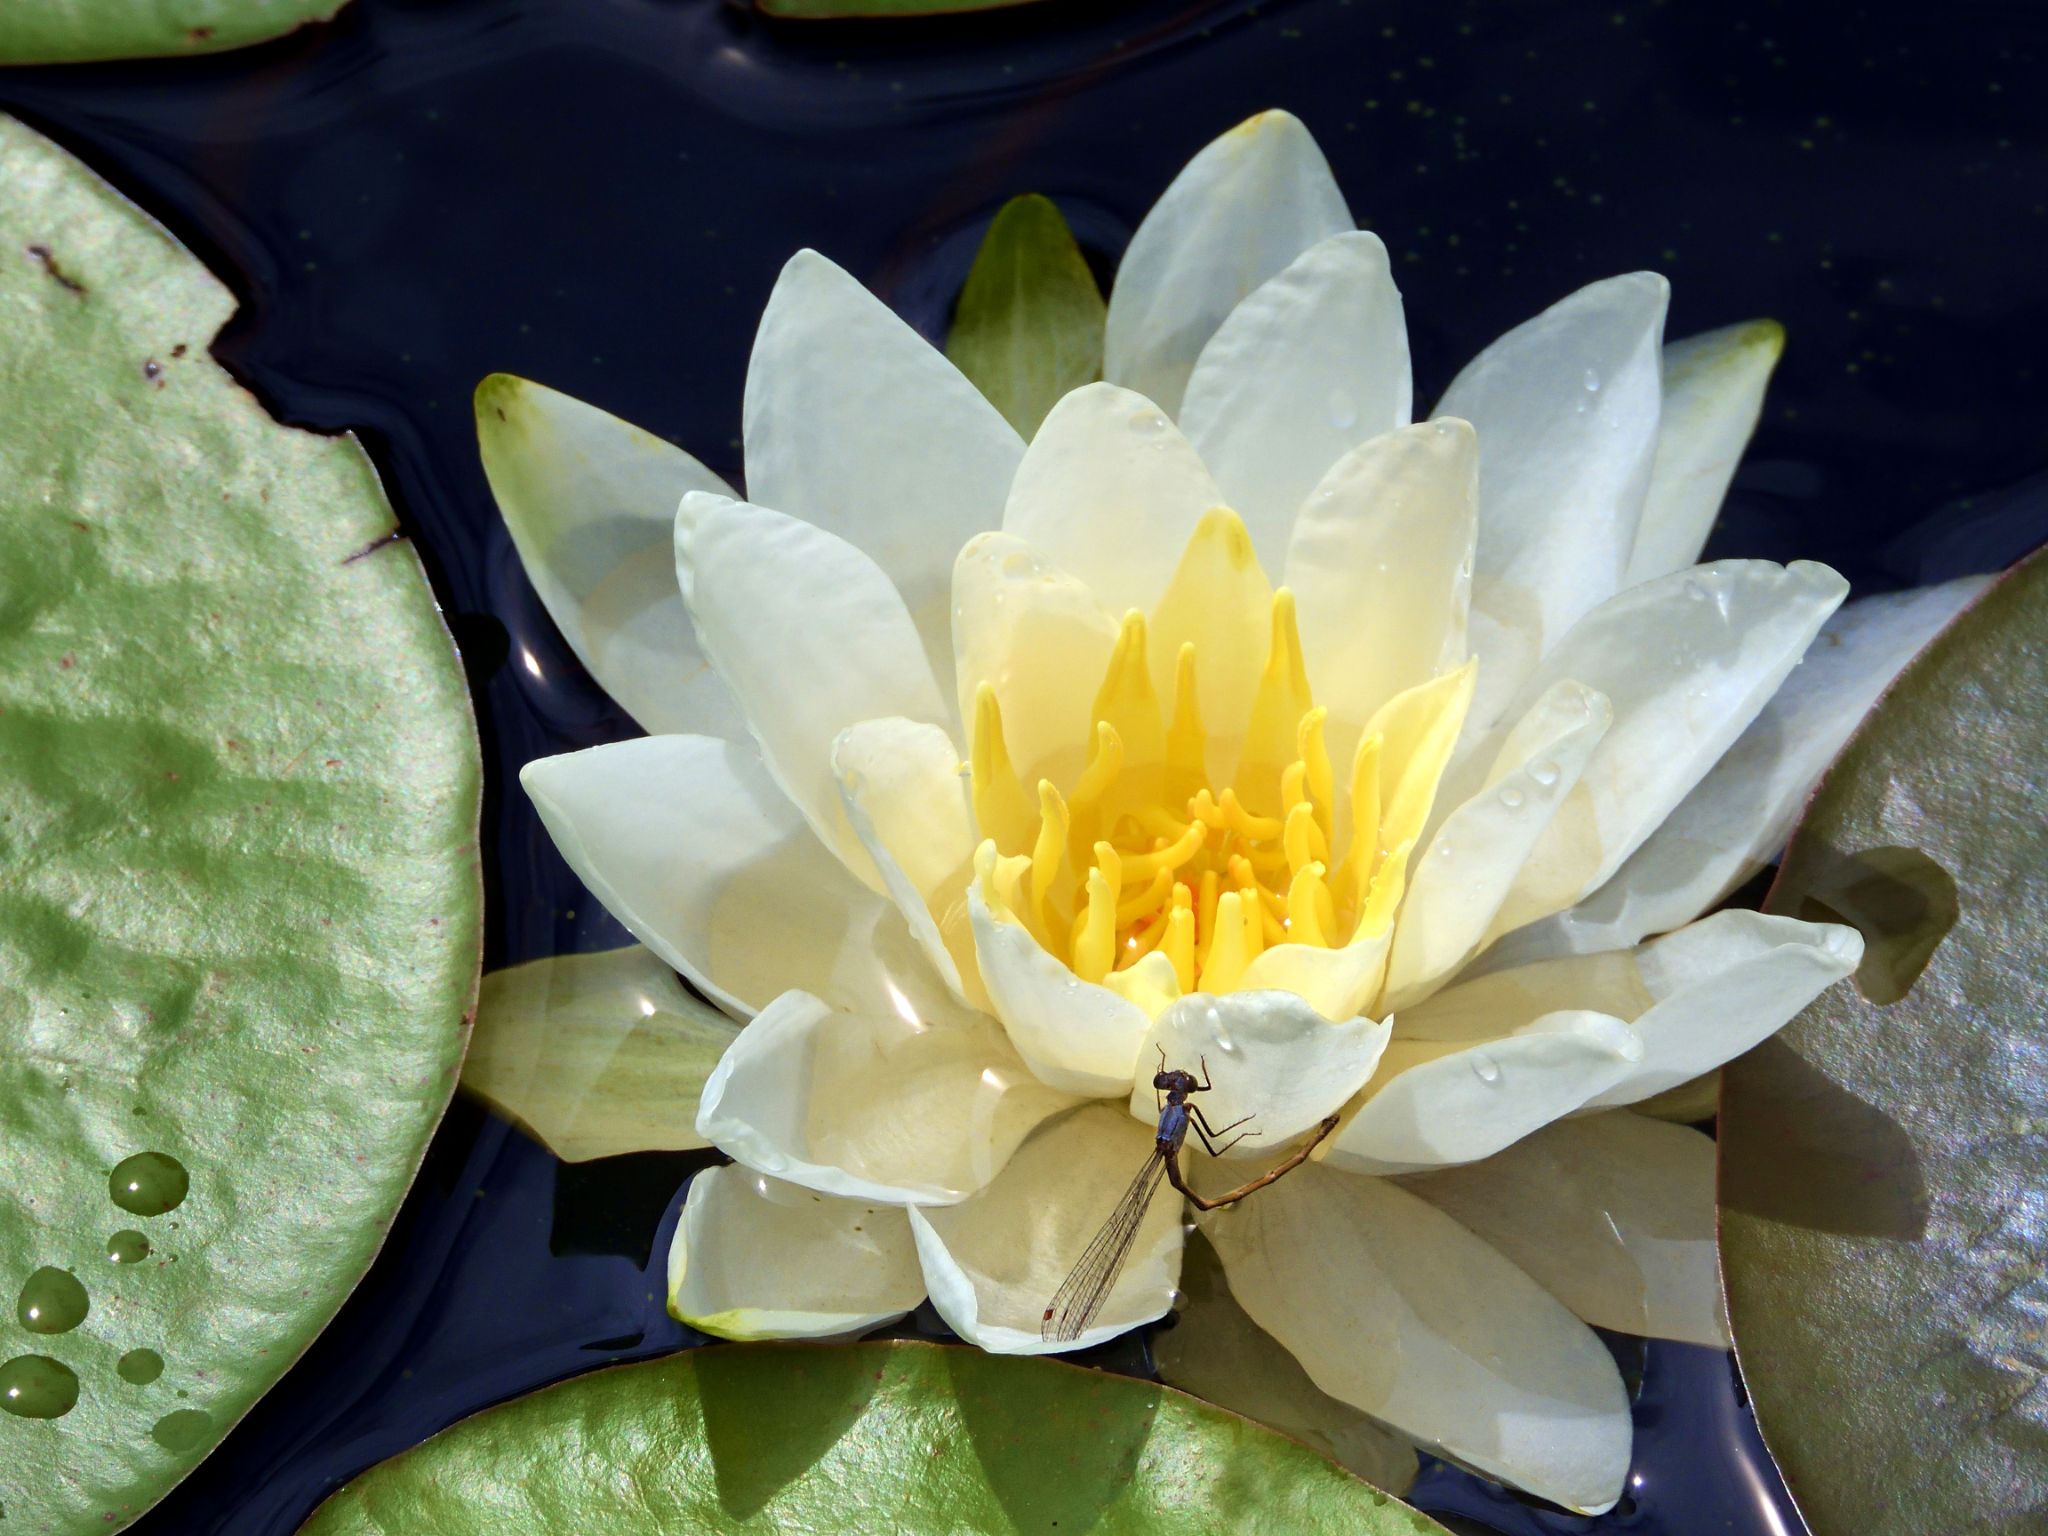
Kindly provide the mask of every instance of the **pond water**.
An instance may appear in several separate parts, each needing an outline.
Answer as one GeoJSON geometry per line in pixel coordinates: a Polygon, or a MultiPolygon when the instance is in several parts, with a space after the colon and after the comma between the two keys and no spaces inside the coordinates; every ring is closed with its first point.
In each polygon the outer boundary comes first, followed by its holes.
{"type": "MultiPolygon", "coordinates": [[[[512,370],[591,400],[737,472],[740,387],[754,319],[786,254],[815,244],[936,336],[987,218],[1013,192],[1051,193],[1105,268],[1177,166],[1214,133],[1269,104],[1290,107],[1318,133],[1356,212],[1388,242],[1406,301],[1422,401],[1489,339],[1587,280],[1645,266],[1672,276],[1674,336],[1764,314],[1786,322],[1791,348],[1709,554],[1828,560],[1868,592],[2003,565],[2048,537],[2048,110],[2037,88],[2048,16],[1999,6],[1601,5],[1528,7],[1429,0],[1072,4],[915,24],[776,26],[716,0],[357,0],[335,25],[217,60],[0,72],[0,105],[56,136],[161,218],[244,297],[219,353],[286,420],[362,431],[431,570],[473,675],[489,761],[490,965],[626,940],[571,879],[509,779],[523,761],[632,734],[571,658],[520,574],[477,464],[468,395],[487,371],[512,370]]],[[[457,1101],[374,1272],[305,1359],[187,1483],[133,1529],[154,1536],[287,1536],[333,1485],[477,1408],[593,1366],[701,1342],[663,1312],[661,1264],[686,1177],[709,1158],[652,1154],[569,1168],[469,1102],[457,1101]]],[[[1599,1521],[1548,1511],[1443,1466],[1426,1471],[1414,1501],[1468,1531],[1776,1534],[1803,1529],[1756,1435],[1728,1357],[1693,1347],[1615,1343],[1641,1381],[1631,1496],[1599,1521]]],[[[1133,1347],[1102,1363],[1142,1369],[1133,1347]]]]}

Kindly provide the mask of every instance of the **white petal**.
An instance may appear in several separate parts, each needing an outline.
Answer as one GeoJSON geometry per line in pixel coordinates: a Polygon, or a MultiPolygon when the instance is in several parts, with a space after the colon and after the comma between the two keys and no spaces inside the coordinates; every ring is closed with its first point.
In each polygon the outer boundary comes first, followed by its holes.
{"type": "MultiPolygon", "coordinates": [[[[1628,1077],[1589,1102],[1593,1107],[1629,1104],[1674,1087],[1719,1066],[1769,1037],[1829,986],[1855,972],[1865,946],[1857,929],[1841,925],[1817,924],[1741,910],[1718,912],[1632,952],[1643,984],[1655,1004],[1633,1021],[1645,1044],[1645,1057],[1628,1077]]],[[[1549,963],[1566,967],[1600,957],[1580,957],[1549,963]]]]}
{"type": "Polygon", "coordinates": [[[1395,931],[1383,1011],[1399,1011],[1424,996],[1465,961],[1487,937],[1516,876],[1563,801],[1576,786],[1613,716],[1605,696],[1567,680],[1546,691],[1513,729],[1485,780],[1443,820],[1423,857],[1414,863],[1395,931]]]}
{"type": "Polygon", "coordinates": [[[912,1207],[909,1213],[927,1289],[938,1314],[964,1339],[995,1354],[1037,1354],[1086,1348],[1167,1313],[1174,1295],[1182,1250],[1181,1199],[1163,1184],[1142,1220],[1127,1262],[1091,1325],[1070,1343],[1043,1338],[1044,1315],[1058,1288],[1153,1153],[1153,1136],[1112,1105],[1082,1107],[1041,1127],[989,1186],[964,1202],[940,1207],[912,1207]]]}
{"type": "Polygon", "coordinates": [[[727,1339],[824,1338],[858,1333],[905,1315],[923,1299],[924,1288],[907,1219],[901,1210],[830,1197],[732,1165],[705,1169],[692,1180],[668,1260],[668,1307],[671,1314],[697,1330],[727,1339]]]}
{"type": "Polygon", "coordinates": [[[1593,1011],[1558,1011],[1470,1040],[1410,1038],[1406,1015],[1358,1104],[1316,1154],[1332,1166],[1369,1175],[1478,1161],[1576,1109],[1625,1078],[1644,1057],[1644,1045],[1621,1019],[1593,1011]]]}
{"type": "Polygon", "coordinates": [[[700,652],[676,583],[671,539],[676,505],[692,489],[729,495],[725,482],[685,452],[630,424],[566,395],[514,376],[497,373],[479,385],[475,407],[484,470],[529,578],[572,650],[598,683],[650,733],[689,732],[736,738],[745,728],[738,707],[700,652]]]}
{"type": "Polygon", "coordinates": [[[844,730],[833,744],[832,761],[849,821],[881,876],[884,887],[937,972],[963,1001],[979,1001],[978,988],[970,994],[942,929],[949,907],[964,901],[975,843],[973,814],[958,747],[940,727],[892,718],[861,722],[844,730]]]}
{"type": "Polygon", "coordinates": [[[461,1086],[533,1130],[558,1157],[570,1162],[640,1151],[697,1149],[709,1144],[695,1132],[695,1113],[702,1086],[739,1029],[731,1019],[684,989],[670,966],[641,945],[606,952],[557,956],[486,973],[482,979],[472,1037],[462,1068],[461,1086]]]}
{"type": "Polygon", "coordinates": [[[1246,1200],[1198,1219],[1223,1261],[1232,1293],[1254,1321],[1291,1351],[1321,1390],[1473,1466],[1569,1508],[1597,1514],[1618,1500],[1629,1461],[1632,1433],[1626,1393],[1610,1354],[1590,1330],[1526,1275],[1452,1219],[1392,1184],[1310,1164],[1246,1200]]]}
{"type": "Polygon", "coordinates": [[[528,763],[520,778],[560,852],[580,879],[632,934],[721,1005],[744,1016],[794,985],[853,1009],[885,1007],[900,993],[922,1004],[945,994],[890,903],[866,890],[818,841],[746,745],[690,735],[622,742],[528,763]]]}
{"type": "Polygon", "coordinates": [[[1142,1046],[1129,1101],[1130,1113],[1145,1125],[1157,1127],[1160,1100],[1152,1084],[1154,1062],[1206,1076],[1213,1086],[1191,1102],[1221,1134],[1218,1145],[1231,1140],[1223,1128],[1239,1121],[1249,1134],[1228,1155],[1235,1158],[1271,1157],[1274,1150],[1334,1113],[1370,1078],[1387,1045],[1391,1026],[1360,1017],[1333,1023],[1297,996],[1277,991],[1240,991],[1218,996],[1199,994],[1184,997],[1157,1016],[1142,1046]]]}
{"type": "Polygon", "coordinates": [[[1479,432],[1481,497],[1472,606],[1490,622],[1474,625],[1474,650],[1483,658],[1481,707],[1474,711],[1483,724],[1576,620],[1617,590],[1628,561],[1654,457],[1660,408],[1659,350],[1669,285],[1654,273],[1638,273],[1590,284],[1496,341],[1462,371],[1438,405],[1436,415],[1464,418],[1479,432]]]}
{"type": "Polygon", "coordinates": [[[987,1184],[1038,1122],[1075,1102],[1036,1081],[989,1019],[963,1010],[860,1014],[837,1012],[807,993],[790,992],[775,1000],[742,1030],[703,1089],[697,1129],[713,1144],[750,1168],[826,1193],[890,1204],[955,1202],[987,1184]]]}
{"type": "Polygon", "coordinates": [[[1654,465],[1624,584],[1631,585],[1695,564],[1710,532],[1743,451],[1755,427],[1768,381],[1784,347],[1784,329],[1774,321],[1752,321],[1690,337],[1664,347],[1662,362],[1663,395],[1660,430],[1654,465]]]}
{"type": "Polygon", "coordinates": [[[1405,1178],[1403,1186],[1447,1213],[1513,1261],[1587,1322],[1601,1328],[1727,1349],[1729,1342],[1718,1268],[1715,1201],[1716,1162],[1714,1141],[1698,1131],[1622,1111],[1555,1123],[1481,1163],[1405,1178]]]}
{"type": "MultiPolygon", "coordinates": [[[[1398,693],[1464,664],[1469,590],[1476,524],[1478,448],[1471,426],[1461,421],[1439,420],[1383,434],[1337,459],[1302,505],[1287,546],[1284,580],[1296,595],[1298,623],[1315,698],[1329,707],[1333,720],[1361,728],[1379,706],[1398,693]]],[[[1333,756],[1342,739],[1332,735],[1333,756]]]]}
{"type": "Polygon", "coordinates": [[[1131,607],[1149,609],[1165,589],[1202,514],[1224,502],[1223,493],[1190,444],[1159,407],[1144,396],[1112,384],[1097,382],[1068,393],[1049,413],[1024,456],[1003,511],[1001,531],[1028,544],[1087,586],[1107,611],[1118,616],[1131,607]]]}
{"type": "Polygon", "coordinates": [[[1016,1050],[1043,1081],[1069,1091],[1095,1096],[1122,1095],[1128,1091],[1150,1021],[1146,1011],[1109,988],[1081,981],[1068,966],[1047,952],[1021,924],[992,912],[978,890],[970,890],[969,905],[979,970],[995,1011],[1016,1050]]]}
{"type": "Polygon", "coordinates": [[[841,729],[864,720],[890,716],[941,724],[950,717],[903,601],[882,570],[855,546],[797,518],[742,502],[696,494],[686,497],[675,531],[678,574],[703,648],[739,701],[769,769],[824,843],[874,889],[881,880],[846,819],[831,766],[831,746],[841,729]]]}
{"type": "Polygon", "coordinates": [[[1501,933],[1569,906],[1602,884],[1684,798],[1750,723],[1794,667],[1847,588],[1830,568],[1802,562],[1783,568],[1761,561],[1729,561],[1670,575],[1618,594],[1586,617],[1544,662],[1503,718],[1514,719],[1556,681],[1575,680],[1607,695],[1614,718],[1578,785],[1539,840],[1493,926],[1501,933]]]}
{"type": "Polygon", "coordinates": [[[1671,931],[1718,903],[1774,857],[1824,771],[1885,688],[1921,648],[1989,583],[1989,577],[1967,577],[1936,587],[1851,601],[1829,619],[1797,667],[1728,752],[1606,883],[1577,906],[1511,935],[1488,956],[1488,964],[1521,963],[1547,955],[1626,948],[1650,934],[1671,931]]]}
{"type": "Polygon", "coordinates": [[[1388,1493],[1403,1497],[1416,1480],[1417,1462],[1413,1444],[1318,1390],[1292,1355],[1250,1320],[1230,1294],[1219,1260],[1206,1240],[1192,1234],[1185,1250],[1174,1322],[1149,1338],[1152,1357],[1161,1381],[1301,1441],[1388,1493]]]}
{"type": "Polygon", "coordinates": [[[1236,305],[1307,249],[1355,224],[1321,152],[1298,118],[1272,109],[1253,117],[1209,144],[1189,162],[1141,222],[1121,260],[1108,308],[1104,364],[1104,378],[1142,392],[1177,415],[1184,388],[1203,348],[1236,305]]]}
{"type": "Polygon", "coordinates": [[[990,533],[970,541],[956,561],[953,592],[954,663],[962,720],[972,721],[974,695],[983,681],[995,688],[1008,753],[1027,786],[1044,776],[1069,783],[1092,736],[1093,681],[1105,675],[1118,627],[1088,586],[1009,533],[990,533]],[[1062,754],[1076,758],[1071,770],[1054,773],[1054,760],[1062,754]]]}
{"type": "Polygon", "coordinates": [[[1015,431],[956,367],[843,270],[814,251],[804,250],[786,264],[760,322],[746,380],[743,424],[746,474],[750,499],[834,531],[869,555],[895,584],[915,619],[934,668],[942,670],[951,654],[947,606],[954,555],[970,536],[995,527],[1024,446],[1015,431]]]}
{"type": "Polygon", "coordinates": [[[1177,417],[1251,531],[1260,556],[1271,568],[1281,560],[1296,512],[1329,465],[1366,440],[1410,423],[1412,387],[1403,310],[1383,243],[1372,233],[1348,229],[1314,245],[1238,305],[1201,351],[1177,417]]]}

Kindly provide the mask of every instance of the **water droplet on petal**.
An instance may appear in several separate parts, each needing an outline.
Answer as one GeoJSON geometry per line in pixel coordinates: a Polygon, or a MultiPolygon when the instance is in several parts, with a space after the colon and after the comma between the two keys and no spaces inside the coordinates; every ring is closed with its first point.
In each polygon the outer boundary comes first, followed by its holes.
{"type": "Polygon", "coordinates": [[[1351,395],[1345,390],[1340,388],[1331,390],[1328,401],[1328,408],[1330,425],[1339,431],[1351,429],[1358,420],[1357,407],[1351,395]]]}
{"type": "Polygon", "coordinates": [[[1584,387],[1588,393],[1596,393],[1600,390],[1602,383],[1601,377],[1597,370],[1588,367],[1583,376],[1584,387]]]}
{"type": "Polygon", "coordinates": [[[1556,763],[1546,759],[1532,764],[1528,770],[1529,776],[1533,782],[1542,787],[1547,788],[1556,784],[1560,776],[1560,771],[1556,763]]]}
{"type": "Polygon", "coordinates": [[[89,1298],[85,1288],[71,1272],[46,1265],[32,1273],[24,1284],[17,1303],[17,1316],[23,1327],[34,1333],[49,1335],[67,1332],[82,1323],[89,1310],[89,1298]]]}
{"type": "Polygon", "coordinates": [[[1491,1084],[1499,1081],[1501,1074],[1498,1063],[1485,1051],[1474,1051],[1470,1058],[1470,1065],[1475,1075],[1483,1082],[1491,1084]]]}
{"type": "Polygon", "coordinates": [[[1509,810],[1519,809],[1524,804],[1524,795],[1520,789],[1511,785],[1501,788],[1498,798],[1501,804],[1509,810]]]}
{"type": "Polygon", "coordinates": [[[1694,601],[1704,600],[1708,596],[1706,588],[1698,578],[1689,576],[1682,582],[1682,589],[1686,597],[1694,601]]]}
{"type": "Polygon", "coordinates": [[[75,1406],[79,1393],[79,1383],[75,1373],[59,1361],[40,1355],[23,1355],[0,1364],[0,1409],[22,1418],[53,1419],[63,1416],[75,1406]]]}

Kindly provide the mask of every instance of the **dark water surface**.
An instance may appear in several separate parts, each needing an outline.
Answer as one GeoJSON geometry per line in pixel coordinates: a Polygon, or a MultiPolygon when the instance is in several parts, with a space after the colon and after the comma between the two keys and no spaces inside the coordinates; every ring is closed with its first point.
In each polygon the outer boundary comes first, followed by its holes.
{"type": "MultiPolygon", "coordinates": [[[[517,371],[607,407],[736,472],[742,375],[754,319],[785,256],[815,244],[936,335],[986,219],[1013,192],[1049,192],[1105,264],[1186,156],[1253,110],[1287,105],[1317,132],[1356,211],[1395,253],[1424,401],[1490,338],[1589,279],[1644,266],[1672,276],[1674,336],[1764,314],[1785,321],[1792,338],[1758,436],[1709,553],[1829,560],[1867,592],[2004,564],[2048,537],[2048,110],[2040,87],[2048,14],[2034,7],[1450,3],[1432,0],[1084,4],[910,25],[772,26],[714,0],[357,0],[336,25],[218,60],[0,72],[0,102],[85,156],[195,248],[244,298],[218,353],[286,420],[362,430],[432,571],[475,680],[489,763],[490,964],[626,939],[569,876],[509,778],[526,759],[629,735],[633,727],[583,676],[521,576],[477,465],[468,395],[485,372],[517,371]]],[[[567,1168],[504,1124],[458,1101],[373,1273],[311,1353],[192,1478],[134,1529],[152,1536],[286,1536],[334,1484],[479,1407],[599,1364],[699,1342],[663,1312],[661,1265],[684,1177],[706,1157],[653,1155],[567,1168]]],[[[1544,1510],[1443,1467],[1426,1473],[1415,1500],[1475,1531],[1774,1535],[1802,1530],[1759,1442],[1726,1356],[1658,1343],[1642,1355],[1635,1486],[1618,1511],[1595,1522],[1544,1510]]]]}

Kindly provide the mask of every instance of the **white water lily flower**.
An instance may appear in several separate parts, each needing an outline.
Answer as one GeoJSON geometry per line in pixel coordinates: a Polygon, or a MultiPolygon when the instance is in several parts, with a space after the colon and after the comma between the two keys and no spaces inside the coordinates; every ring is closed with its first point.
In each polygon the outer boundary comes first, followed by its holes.
{"type": "Polygon", "coordinates": [[[486,464],[529,571],[577,654],[655,736],[530,763],[522,780],[574,870],[643,944],[747,1023],[704,1089],[697,1127],[735,1161],[693,1182],[671,1260],[672,1308],[723,1337],[830,1336],[901,1315],[927,1294],[952,1328],[987,1350],[1081,1348],[1169,1310],[1184,1236],[1178,1200],[1157,1199],[1096,1324],[1069,1345],[1040,1337],[1047,1302],[1152,1146],[1158,1063],[1210,1070],[1212,1121],[1252,1115],[1263,1134],[1192,1177],[1242,1182],[1329,1114],[1343,1119],[1309,1164],[1242,1203],[1201,1217],[1241,1305],[1328,1393],[1458,1460],[1577,1510],[1611,1506],[1630,1460],[1630,1407],[1612,1358],[1587,1324],[1725,1345],[1713,1254],[1711,1142],[1624,1109],[1753,1046],[1859,961],[1855,930],[1713,907],[1772,855],[1810,784],[1888,679],[1975,587],[1852,604],[1833,570],[1744,560],[1693,566],[1756,414],[1780,336],[1749,324],[1664,347],[1665,281],[1640,273],[1585,287],[1485,350],[1415,424],[1401,304],[1380,241],[1358,229],[1308,132],[1283,112],[1260,115],[1198,154],[1131,239],[1109,306],[1105,381],[1061,399],[1028,446],[951,364],[829,260],[805,251],[786,266],[763,317],[745,389],[746,501],[682,453],[573,400],[503,377],[478,394],[486,464]]]}

